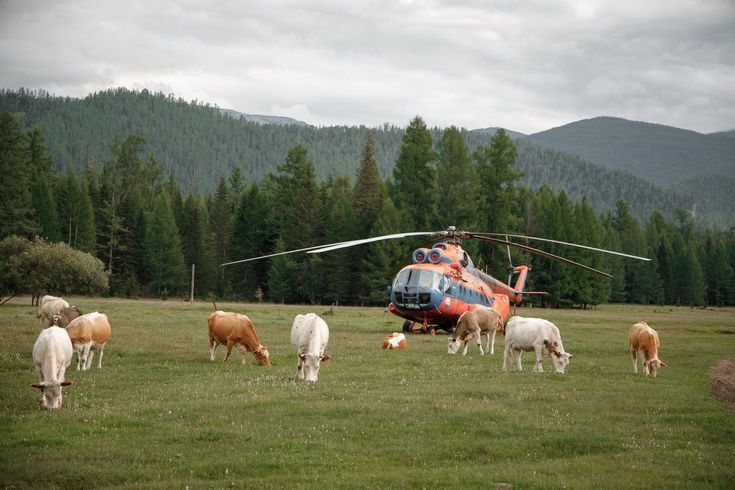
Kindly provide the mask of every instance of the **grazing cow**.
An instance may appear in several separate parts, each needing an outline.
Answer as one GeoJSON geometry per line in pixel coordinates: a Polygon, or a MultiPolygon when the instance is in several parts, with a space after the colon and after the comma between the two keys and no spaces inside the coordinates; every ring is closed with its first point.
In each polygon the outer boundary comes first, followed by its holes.
{"type": "Polygon", "coordinates": [[[71,306],[60,310],[57,314],[53,316],[53,324],[62,328],[66,328],[72,320],[73,320],[83,315],[82,314],[81,310],[75,306],[71,306]]]}
{"type": "Polygon", "coordinates": [[[393,332],[384,339],[382,348],[391,350],[394,349],[407,349],[407,340],[405,334],[396,332],[393,332]]]}
{"type": "Polygon", "coordinates": [[[633,325],[629,331],[629,345],[633,363],[633,371],[637,374],[637,354],[640,353],[641,357],[641,361],[645,370],[645,374],[655,378],[660,367],[668,365],[658,358],[658,348],[660,344],[658,333],[645,322],[641,322],[633,325]]]}
{"type": "Polygon", "coordinates": [[[70,306],[68,302],[62,298],[49,295],[45,295],[39,301],[36,315],[40,320],[39,328],[42,328],[45,320],[48,320],[50,326],[53,320],[53,316],[61,310],[70,306]]]}
{"type": "Polygon", "coordinates": [[[219,345],[226,345],[227,351],[223,361],[227,361],[231,353],[233,346],[237,345],[241,354],[241,363],[245,365],[245,353],[250,351],[260,366],[271,366],[268,350],[260,342],[252,322],[247,316],[236,313],[217,310],[209,315],[208,320],[210,355],[210,360],[214,362],[216,350],[219,345]]]}
{"type": "Polygon", "coordinates": [[[503,332],[503,323],[502,318],[498,312],[492,308],[479,307],[462,314],[454,331],[448,341],[448,353],[453,355],[457,353],[461,343],[464,342],[464,348],[463,355],[467,354],[469,341],[475,338],[478,346],[482,355],[486,354],[482,347],[481,338],[483,334],[487,337],[487,349],[494,356],[494,348],[495,336],[498,331],[503,332]]]}
{"type": "Polygon", "coordinates": [[[78,317],[71,321],[66,329],[77,354],[77,370],[86,370],[90,368],[95,351],[99,352],[98,368],[102,368],[102,363],[105,346],[111,334],[111,328],[106,315],[95,311],[78,317]]]}
{"type": "Polygon", "coordinates": [[[506,326],[503,372],[508,372],[508,364],[512,354],[517,360],[517,369],[522,372],[521,359],[521,351],[535,351],[536,357],[534,372],[543,372],[542,361],[542,356],[546,355],[552,358],[556,373],[563,374],[572,355],[564,350],[559,331],[555,325],[547,320],[536,318],[526,318],[515,316],[509,320],[506,326]]]}
{"type": "Polygon", "coordinates": [[[56,326],[52,326],[41,331],[33,347],[33,358],[35,370],[39,381],[31,385],[41,390],[41,397],[39,403],[39,408],[52,409],[62,408],[62,387],[71,385],[72,381],[65,380],[65,371],[71,362],[73,353],[72,344],[68,335],[65,330],[56,326]]]}
{"type": "Polygon", "coordinates": [[[320,367],[320,363],[328,361],[330,357],[324,354],[329,338],[329,329],[325,321],[313,312],[305,315],[297,315],[294,319],[291,334],[291,342],[297,352],[298,358],[296,379],[304,380],[315,383],[318,379],[318,374],[320,367]]]}

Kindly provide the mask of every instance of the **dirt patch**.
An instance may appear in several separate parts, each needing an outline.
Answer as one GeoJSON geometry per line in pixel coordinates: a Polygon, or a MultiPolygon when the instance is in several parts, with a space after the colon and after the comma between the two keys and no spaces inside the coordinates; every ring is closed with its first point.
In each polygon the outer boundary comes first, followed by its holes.
{"type": "Polygon", "coordinates": [[[731,411],[735,412],[735,357],[731,358],[723,359],[711,367],[709,371],[710,377],[710,387],[712,395],[717,399],[723,402],[731,411]]]}

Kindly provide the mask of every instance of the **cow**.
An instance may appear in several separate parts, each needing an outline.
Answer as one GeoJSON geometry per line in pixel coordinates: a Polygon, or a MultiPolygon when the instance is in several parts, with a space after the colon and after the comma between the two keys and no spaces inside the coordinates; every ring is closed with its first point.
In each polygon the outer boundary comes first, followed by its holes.
{"type": "Polygon", "coordinates": [[[555,325],[547,320],[536,318],[527,318],[515,316],[507,322],[505,332],[505,344],[503,365],[502,372],[508,372],[508,365],[512,354],[517,360],[517,369],[522,372],[521,359],[521,352],[535,351],[536,357],[536,362],[534,366],[534,372],[543,373],[542,356],[547,355],[552,359],[557,374],[564,374],[567,365],[572,355],[564,350],[559,331],[555,325]]]}
{"type": "Polygon", "coordinates": [[[487,336],[487,346],[486,350],[489,350],[491,355],[494,355],[495,334],[499,331],[503,334],[503,321],[501,315],[494,308],[479,307],[466,312],[461,315],[456,327],[448,340],[448,353],[453,355],[458,352],[460,344],[464,341],[464,348],[463,355],[466,355],[468,350],[468,344],[474,337],[480,350],[481,355],[485,354],[482,345],[481,338],[483,334],[487,336]]]}
{"type": "Polygon", "coordinates": [[[69,308],[70,306],[68,302],[62,298],[49,295],[45,295],[39,301],[36,315],[40,320],[39,328],[43,328],[45,320],[48,320],[50,326],[53,320],[53,316],[61,310],[65,308],[69,308]]]}
{"type": "Polygon", "coordinates": [[[391,350],[394,349],[407,349],[407,341],[406,337],[404,333],[394,332],[384,338],[382,348],[391,350]]]}
{"type": "Polygon", "coordinates": [[[107,316],[96,311],[78,317],[71,321],[66,328],[66,330],[77,354],[77,370],[86,370],[90,368],[95,351],[99,352],[98,368],[102,368],[102,363],[105,346],[111,334],[111,328],[107,316]]]}
{"type": "Polygon", "coordinates": [[[71,362],[73,351],[71,340],[65,330],[55,325],[41,331],[34,345],[32,353],[35,369],[39,383],[33,383],[32,387],[40,389],[41,393],[39,408],[48,409],[57,409],[62,407],[62,387],[71,385],[73,381],[65,380],[65,371],[71,362]]]}
{"type": "Polygon", "coordinates": [[[246,315],[218,310],[209,315],[208,320],[210,355],[210,360],[214,362],[217,346],[226,345],[227,350],[223,362],[227,361],[234,346],[237,345],[241,354],[241,363],[245,365],[245,352],[251,351],[258,365],[265,366],[271,366],[268,350],[260,342],[252,322],[246,315]]]}
{"type": "Polygon", "coordinates": [[[633,364],[633,369],[634,373],[638,373],[637,364],[637,354],[640,353],[641,361],[647,376],[656,377],[660,366],[668,366],[658,358],[658,348],[660,344],[658,333],[645,322],[641,322],[633,325],[629,330],[629,346],[633,364]]]}
{"type": "Polygon", "coordinates": [[[53,324],[62,328],[66,328],[72,320],[73,320],[83,315],[82,314],[81,310],[75,306],[70,306],[59,311],[53,318],[52,324],[53,324]]]}
{"type": "Polygon", "coordinates": [[[296,315],[293,322],[291,333],[291,342],[297,352],[297,370],[296,379],[311,382],[317,382],[321,362],[329,361],[330,357],[324,354],[329,338],[329,328],[325,321],[313,312],[305,315],[296,315]]]}

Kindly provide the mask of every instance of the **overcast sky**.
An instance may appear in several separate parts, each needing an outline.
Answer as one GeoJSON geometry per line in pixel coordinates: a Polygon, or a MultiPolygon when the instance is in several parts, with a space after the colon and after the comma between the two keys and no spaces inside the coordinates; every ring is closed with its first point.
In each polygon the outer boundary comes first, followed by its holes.
{"type": "Polygon", "coordinates": [[[144,88],[247,113],[289,116],[316,125],[381,125],[386,122],[403,127],[417,114],[431,126],[476,128],[498,126],[528,134],[586,118],[605,115],[670,125],[706,133],[735,128],[735,0],[573,0],[565,1],[465,0],[233,1],[164,0],[86,1],[0,0],[0,88],[44,89],[55,95],[78,97],[112,87],[144,88]]]}

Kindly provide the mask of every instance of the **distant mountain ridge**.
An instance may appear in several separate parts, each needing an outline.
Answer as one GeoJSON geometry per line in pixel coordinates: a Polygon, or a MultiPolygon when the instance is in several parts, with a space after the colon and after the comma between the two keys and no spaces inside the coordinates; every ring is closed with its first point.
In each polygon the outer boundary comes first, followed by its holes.
{"type": "Polygon", "coordinates": [[[504,128],[494,127],[489,127],[485,128],[474,129],[470,132],[487,135],[491,137],[500,129],[503,129],[508,135],[512,139],[519,139],[527,137],[529,135],[515,131],[504,128]]]}
{"type": "Polygon", "coordinates": [[[280,116],[263,115],[255,114],[246,114],[230,109],[224,109],[220,108],[219,111],[223,114],[237,119],[241,119],[260,124],[292,125],[306,126],[310,125],[305,122],[288,117],[280,116]]]}
{"type": "Polygon", "coordinates": [[[598,117],[572,123],[530,135],[526,140],[581,157],[589,161],[608,167],[627,171],[659,185],[668,186],[701,176],[716,175],[735,177],[735,138],[717,134],[706,135],[692,131],[662,125],[610,117],[598,117]]]}

